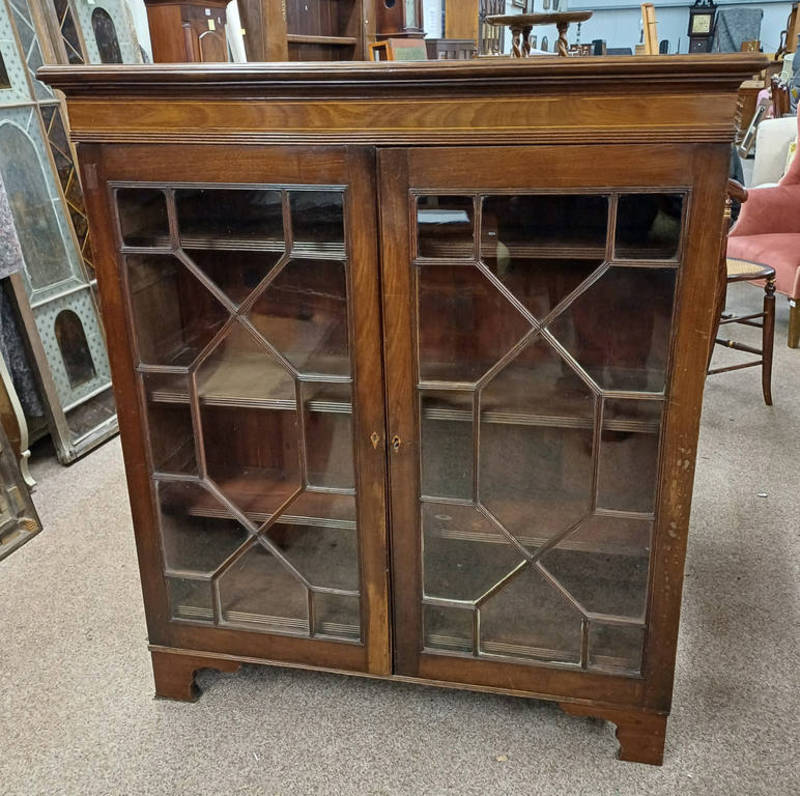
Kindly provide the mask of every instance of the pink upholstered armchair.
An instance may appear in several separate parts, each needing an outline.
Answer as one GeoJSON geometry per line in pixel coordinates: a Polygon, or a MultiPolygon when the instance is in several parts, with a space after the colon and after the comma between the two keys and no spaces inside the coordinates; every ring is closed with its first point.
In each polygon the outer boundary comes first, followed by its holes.
{"type": "Polygon", "coordinates": [[[796,156],[787,172],[777,186],[749,189],[747,200],[742,206],[738,221],[728,235],[727,256],[769,265],[775,269],[777,291],[788,296],[790,307],[790,319],[788,345],[795,349],[800,343],[800,156],[796,156]]]}

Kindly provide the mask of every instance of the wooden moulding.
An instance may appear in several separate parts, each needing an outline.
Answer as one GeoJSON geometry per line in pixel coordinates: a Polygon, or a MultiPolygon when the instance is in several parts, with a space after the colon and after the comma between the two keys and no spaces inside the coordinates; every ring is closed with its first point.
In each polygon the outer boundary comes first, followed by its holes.
{"type": "Polygon", "coordinates": [[[104,67],[43,67],[38,78],[67,93],[73,140],[80,142],[149,142],[370,144],[557,143],[705,142],[730,140],[738,88],[743,79],[764,67],[767,59],[757,54],[587,59],[542,58],[512,61],[372,62],[242,64],[172,64],[104,67]],[[138,112],[127,112],[133,102],[138,112]]]}

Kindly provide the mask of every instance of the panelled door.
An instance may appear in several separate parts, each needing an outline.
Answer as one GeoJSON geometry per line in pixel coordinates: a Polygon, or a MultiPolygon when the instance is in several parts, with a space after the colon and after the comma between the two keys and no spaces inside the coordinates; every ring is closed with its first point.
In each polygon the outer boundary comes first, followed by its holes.
{"type": "MultiPolygon", "coordinates": [[[[676,346],[684,345],[696,320],[676,312],[692,290],[712,289],[718,230],[703,230],[691,220],[692,203],[721,205],[722,185],[709,185],[700,163],[726,155],[719,148],[629,146],[385,149],[379,155],[382,255],[393,558],[395,668],[399,674],[538,692],[640,702],[651,685],[656,703],[664,684],[647,684],[648,658],[674,656],[674,631],[664,603],[681,599],[669,582],[667,547],[681,535],[682,509],[666,484],[681,461],[673,455],[677,439],[691,439],[695,421],[680,413],[671,395],[699,395],[700,387],[674,366],[676,346]]],[[[680,352],[685,361],[706,357],[705,351],[680,352]]],[[[697,360],[688,371],[704,373],[697,360]]]]}
{"type": "Polygon", "coordinates": [[[152,644],[387,674],[390,668],[386,546],[384,410],[380,342],[374,151],[369,149],[205,146],[84,146],[80,155],[100,238],[102,299],[108,310],[121,424],[152,644]]]}

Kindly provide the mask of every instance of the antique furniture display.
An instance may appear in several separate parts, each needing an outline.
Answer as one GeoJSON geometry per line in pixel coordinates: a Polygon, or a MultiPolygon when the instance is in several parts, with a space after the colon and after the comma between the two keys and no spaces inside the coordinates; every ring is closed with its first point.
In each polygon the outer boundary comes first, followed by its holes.
{"type": "Polygon", "coordinates": [[[375,18],[377,11],[373,12],[373,3],[381,3],[385,0],[321,0],[311,3],[306,0],[239,0],[239,11],[245,31],[245,47],[249,61],[315,61],[360,60],[369,58],[368,45],[375,37],[375,18]]]}
{"type": "MultiPolygon", "coordinates": [[[[795,156],[777,186],[752,187],[747,193],[747,202],[742,205],[741,213],[728,238],[727,249],[728,256],[735,259],[765,264],[775,269],[775,289],[788,297],[790,310],[787,346],[795,348],[800,344],[800,221],[796,211],[800,197],[800,158],[795,156]]],[[[798,119],[792,120],[797,130],[798,119]]],[[[773,120],[772,124],[784,120],[773,120]]]]}
{"type": "Polygon", "coordinates": [[[0,170],[22,252],[23,269],[9,278],[32,354],[49,418],[50,431],[60,460],[68,463],[117,432],[117,425],[104,337],[95,298],[96,283],[84,201],[60,102],[50,88],[35,78],[35,72],[43,63],[42,41],[52,44],[41,32],[26,0],[0,1],[0,54],[9,78],[6,87],[0,86],[0,170]]]}
{"type": "Polygon", "coordinates": [[[153,60],[157,62],[225,62],[229,60],[225,29],[227,0],[145,0],[149,26],[153,60]]]}
{"type": "Polygon", "coordinates": [[[556,24],[559,35],[557,42],[557,50],[559,55],[565,57],[569,56],[569,47],[567,37],[567,30],[571,22],[584,22],[592,17],[593,11],[578,11],[576,12],[563,12],[489,16],[486,20],[489,24],[500,26],[507,25],[512,31],[512,56],[517,57],[527,57],[531,55],[530,36],[533,26],[540,25],[556,24]]]}
{"type": "Polygon", "coordinates": [[[732,313],[722,313],[719,325],[739,324],[762,329],[762,343],[760,349],[731,339],[716,337],[715,344],[728,348],[756,355],[760,358],[729,366],[709,369],[709,375],[751,367],[762,367],[762,390],[766,405],[772,406],[771,381],[775,317],[775,270],[768,266],[726,257],[726,284],[748,281],[764,280],[764,291],[763,308],[761,312],[739,316],[732,313]]]}
{"type": "Polygon", "coordinates": [[[85,180],[113,352],[113,369],[158,695],[193,699],[195,671],[205,667],[234,671],[242,661],[316,668],[555,700],[568,712],[615,722],[623,759],[660,763],[670,706],[699,415],[712,332],[725,193],[738,85],[763,66],[763,57],[743,56],[529,60],[45,68],[39,77],[65,92],[85,180]]]}
{"type": "Polygon", "coordinates": [[[715,26],[716,4],[711,0],[695,0],[694,5],[689,8],[689,24],[688,28],[689,44],[689,53],[696,54],[710,52],[715,26]]]}

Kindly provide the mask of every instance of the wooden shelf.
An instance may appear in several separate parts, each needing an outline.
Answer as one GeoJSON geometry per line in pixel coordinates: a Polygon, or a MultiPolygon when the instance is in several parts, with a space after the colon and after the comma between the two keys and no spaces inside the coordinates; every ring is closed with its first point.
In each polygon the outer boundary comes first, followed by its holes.
{"type": "MultiPolygon", "coordinates": [[[[198,376],[198,389],[201,405],[289,411],[297,410],[296,398],[286,395],[285,382],[277,380],[274,373],[263,370],[264,355],[244,355],[224,360],[215,369],[200,369],[198,376]]],[[[304,405],[307,411],[318,413],[352,414],[352,402],[335,399],[335,391],[341,384],[334,386],[321,382],[305,382],[304,391],[307,395],[304,405]]],[[[156,403],[189,405],[189,397],[186,387],[186,377],[182,374],[162,374],[160,386],[149,393],[149,400],[156,403]]]]}
{"type": "Polygon", "coordinates": [[[316,44],[330,46],[353,46],[357,45],[358,41],[356,37],[340,36],[316,35],[298,34],[290,33],[286,36],[288,44],[316,44]]]}
{"type": "MultiPolygon", "coordinates": [[[[568,428],[584,428],[588,429],[593,427],[593,420],[585,418],[554,415],[544,415],[497,411],[486,411],[481,413],[481,422],[496,424],[568,428]]],[[[603,423],[604,430],[638,433],[658,434],[661,425],[656,422],[625,420],[610,420],[603,423]]],[[[432,420],[464,422],[472,422],[472,410],[442,409],[428,409],[423,412],[423,418],[432,420]]]]}
{"type": "MultiPolygon", "coordinates": [[[[228,477],[216,478],[210,473],[220,489],[250,520],[259,525],[271,518],[275,509],[291,496],[298,484],[280,477],[278,473],[269,470],[253,468],[246,472],[228,477]]],[[[282,524],[303,525],[348,530],[356,530],[355,499],[352,494],[307,491],[297,497],[280,519],[282,524]]],[[[191,516],[219,518],[232,518],[231,512],[208,492],[197,493],[201,495],[189,508],[187,513],[191,516]]],[[[182,505],[178,509],[186,511],[186,507],[182,505]]]]}
{"type": "MultiPolygon", "coordinates": [[[[539,411],[520,411],[517,407],[524,402],[526,384],[518,384],[514,390],[509,386],[504,391],[503,400],[481,398],[481,423],[544,427],[592,429],[594,424],[592,403],[583,399],[556,393],[538,396],[537,402],[539,411]]],[[[473,422],[472,393],[454,391],[449,393],[440,393],[437,402],[442,405],[423,409],[422,419],[447,422],[473,422]]],[[[604,419],[603,430],[636,433],[659,434],[661,423],[657,420],[649,418],[640,420],[630,419],[604,419]]]]}
{"type": "MultiPolygon", "coordinates": [[[[191,250],[217,251],[237,251],[250,252],[259,251],[284,253],[285,247],[283,239],[253,236],[245,237],[237,237],[214,235],[203,236],[197,235],[181,235],[180,246],[191,258],[191,250]]],[[[346,258],[345,243],[302,241],[295,241],[290,254],[294,259],[329,259],[340,260],[346,258]]],[[[171,248],[171,239],[167,236],[159,236],[139,239],[132,237],[133,242],[125,244],[123,251],[147,255],[152,248],[154,255],[169,256],[172,252],[167,250],[171,248]]]]}

